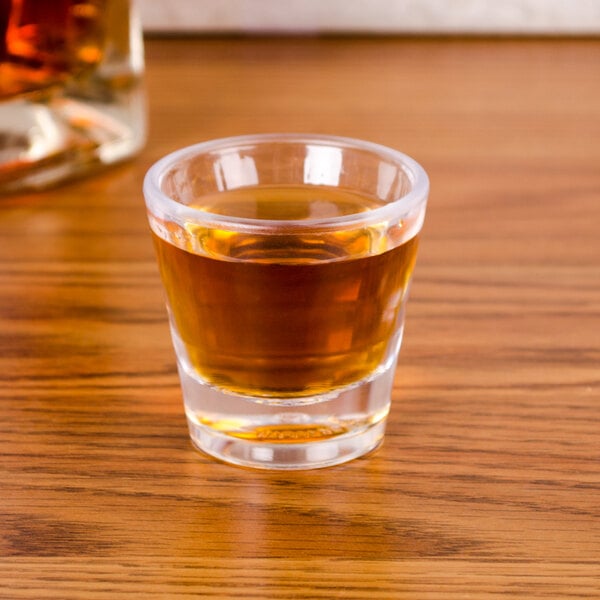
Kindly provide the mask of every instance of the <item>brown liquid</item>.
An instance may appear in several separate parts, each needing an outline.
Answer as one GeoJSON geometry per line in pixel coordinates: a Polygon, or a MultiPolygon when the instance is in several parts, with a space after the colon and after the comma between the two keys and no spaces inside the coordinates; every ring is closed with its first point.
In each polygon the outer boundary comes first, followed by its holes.
{"type": "MultiPolygon", "coordinates": [[[[212,384],[242,394],[267,397],[286,397],[314,395],[359,381],[376,369],[385,358],[398,328],[399,315],[415,260],[417,245],[416,236],[396,248],[377,254],[364,254],[365,246],[375,236],[369,229],[327,235],[326,240],[291,234],[283,236],[256,236],[190,227],[195,235],[192,246],[226,253],[225,257],[215,258],[184,250],[154,235],[156,250],[174,324],[187,350],[190,362],[201,377],[212,384]],[[351,258],[357,252],[363,256],[351,258]]],[[[263,219],[280,218],[287,213],[293,218],[325,211],[327,216],[360,212],[373,205],[372,199],[314,186],[294,189],[260,188],[221,194],[212,198],[212,211],[249,216],[260,214],[263,219]],[[286,212],[286,196],[291,198],[291,212],[286,212]]]]}
{"type": "Polygon", "coordinates": [[[105,16],[105,6],[109,0],[0,0],[0,98],[41,90],[66,81],[71,77],[80,75],[99,63],[104,50],[105,16]]]}

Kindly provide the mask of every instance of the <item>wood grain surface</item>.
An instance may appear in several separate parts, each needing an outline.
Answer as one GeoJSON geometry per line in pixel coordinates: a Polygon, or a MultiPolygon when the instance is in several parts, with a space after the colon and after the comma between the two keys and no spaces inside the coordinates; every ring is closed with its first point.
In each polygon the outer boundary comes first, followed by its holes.
{"type": "Polygon", "coordinates": [[[210,598],[377,599],[600,598],[600,40],[568,40],[240,38],[148,41],[147,50],[150,138],[138,159],[98,175],[43,193],[3,198],[0,204],[0,599],[210,598]],[[298,473],[257,472],[220,464],[193,450],[188,438],[163,301],[141,194],[142,177],[150,164],[170,150],[213,137],[267,131],[307,131],[360,137],[399,148],[417,158],[431,174],[432,192],[414,282],[386,440],[377,452],[341,467],[298,473]]]}

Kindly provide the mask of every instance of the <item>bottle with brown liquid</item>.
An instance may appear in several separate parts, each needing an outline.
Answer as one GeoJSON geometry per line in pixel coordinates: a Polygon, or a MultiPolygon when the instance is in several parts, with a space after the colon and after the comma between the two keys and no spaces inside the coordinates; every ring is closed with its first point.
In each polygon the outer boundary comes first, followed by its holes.
{"type": "Polygon", "coordinates": [[[145,138],[145,106],[141,80],[143,72],[143,51],[141,29],[130,0],[0,0],[0,193],[42,188],[132,156],[141,148],[145,138]]]}

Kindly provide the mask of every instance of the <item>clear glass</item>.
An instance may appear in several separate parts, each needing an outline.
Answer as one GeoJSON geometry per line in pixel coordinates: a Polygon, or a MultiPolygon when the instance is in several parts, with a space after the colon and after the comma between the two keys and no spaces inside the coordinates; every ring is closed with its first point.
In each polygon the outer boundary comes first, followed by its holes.
{"type": "Polygon", "coordinates": [[[69,178],[91,172],[134,155],[143,146],[146,131],[144,94],[142,89],[143,53],[141,26],[131,0],[0,0],[0,193],[43,188],[69,178]]]}
{"type": "Polygon", "coordinates": [[[428,176],[414,160],[392,149],[362,141],[330,136],[271,134],[215,140],[177,151],[152,166],[144,181],[144,194],[163,284],[192,442],[202,451],[228,462],[251,467],[278,469],[306,469],[340,464],[371,451],[382,441],[403,329],[404,314],[428,192],[428,176]]]}

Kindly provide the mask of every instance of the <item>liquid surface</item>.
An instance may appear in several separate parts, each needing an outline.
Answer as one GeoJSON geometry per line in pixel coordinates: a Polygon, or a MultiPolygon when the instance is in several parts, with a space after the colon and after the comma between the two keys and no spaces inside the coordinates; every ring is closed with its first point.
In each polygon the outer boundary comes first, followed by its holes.
{"type": "Polygon", "coordinates": [[[199,202],[195,202],[190,206],[209,212],[232,217],[271,220],[295,220],[322,219],[362,213],[384,205],[380,200],[345,190],[317,185],[273,186],[245,187],[226,192],[203,196],[199,202]],[[286,201],[281,201],[284,195],[286,201]]]}
{"type": "MultiPolygon", "coordinates": [[[[155,234],[154,241],[176,335],[180,338],[190,365],[203,379],[217,386],[240,394],[263,397],[290,397],[315,395],[362,380],[396,352],[403,305],[416,256],[417,238],[413,238],[388,251],[352,258],[356,237],[347,232],[339,237],[330,236],[321,248],[317,242],[292,234],[273,243],[272,237],[236,234],[235,241],[221,248],[237,260],[214,258],[178,247],[155,234]],[[330,261],[330,255],[344,259],[330,261]]],[[[268,218],[286,213],[286,189],[279,191],[278,201],[270,188],[266,202],[261,202],[261,189],[256,187],[254,203],[268,218]]],[[[321,202],[333,204],[326,210],[347,210],[347,202],[339,203],[339,194],[322,189],[321,202]]],[[[297,214],[299,193],[292,197],[292,213],[297,214]]],[[[207,240],[198,239],[197,248],[206,248],[207,240]]],[[[218,233],[214,231],[204,233],[212,240],[218,233]]],[[[369,208],[370,199],[366,199],[363,211],[369,208]]]]}

